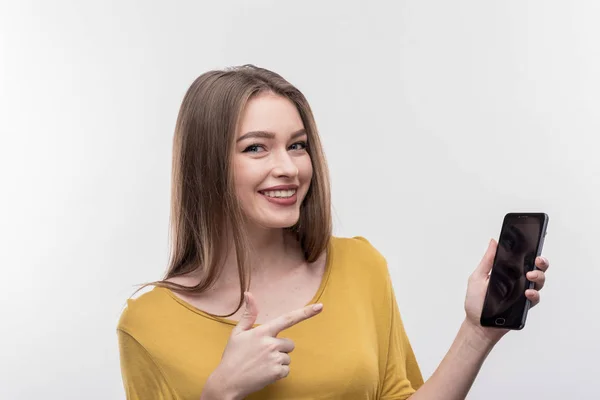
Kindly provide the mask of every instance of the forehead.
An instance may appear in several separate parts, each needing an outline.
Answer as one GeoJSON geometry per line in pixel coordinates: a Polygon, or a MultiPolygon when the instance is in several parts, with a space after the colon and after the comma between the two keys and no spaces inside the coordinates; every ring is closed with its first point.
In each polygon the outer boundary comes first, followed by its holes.
{"type": "Polygon", "coordinates": [[[540,231],[540,224],[532,222],[530,223],[515,223],[514,228],[520,232],[519,238],[524,241],[523,251],[531,251],[531,247],[535,245],[540,231]]]}
{"type": "Polygon", "coordinates": [[[284,97],[271,93],[262,93],[251,98],[242,112],[240,124],[240,127],[237,133],[238,137],[247,132],[254,131],[265,131],[272,132],[276,134],[287,134],[292,133],[304,128],[301,117],[296,107],[291,101],[284,97]]]}

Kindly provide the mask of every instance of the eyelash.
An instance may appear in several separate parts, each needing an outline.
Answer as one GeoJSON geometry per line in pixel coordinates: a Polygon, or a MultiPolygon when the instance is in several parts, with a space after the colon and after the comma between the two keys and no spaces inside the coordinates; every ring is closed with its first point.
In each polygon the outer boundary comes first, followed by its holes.
{"type": "MultiPolygon", "coordinates": [[[[253,148],[260,147],[264,149],[264,146],[260,144],[253,144],[251,145],[250,145],[243,150],[243,152],[253,152],[251,149],[253,148]]],[[[295,149],[298,150],[306,150],[308,146],[306,141],[301,141],[293,144],[289,147],[297,145],[301,145],[304,147],[301,149],[295,149]]]]}

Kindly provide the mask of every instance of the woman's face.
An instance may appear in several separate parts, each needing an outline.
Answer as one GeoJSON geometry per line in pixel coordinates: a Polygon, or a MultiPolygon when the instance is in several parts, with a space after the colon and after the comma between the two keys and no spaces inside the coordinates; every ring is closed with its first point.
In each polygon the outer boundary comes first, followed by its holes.
{"type": "Polygon", "coordinates": [[[286,98],[270,93],[264,93],[251,98],[243,112],[232,159],[236,194],[246,217],[257,225],[268,228],[284,228],[293,226],[298,220],[300,215],[300,206],[309,188],[313,171],[310,157],[307,151],[307,137],[301,117],[294,104],[286,98]]]}
{"type": "Polygon", "coordinates": [[[496,265],[493,272],[494,280],[490,282],[490,300],[487,305],[486,317],[499,315],[520,301],[524,301],[524,293],[528,284],[526,273],[535,263],[537,239],[539,232],[539,225],[534,223],[511,226],[501,235],[497,252],[496,265]]]}

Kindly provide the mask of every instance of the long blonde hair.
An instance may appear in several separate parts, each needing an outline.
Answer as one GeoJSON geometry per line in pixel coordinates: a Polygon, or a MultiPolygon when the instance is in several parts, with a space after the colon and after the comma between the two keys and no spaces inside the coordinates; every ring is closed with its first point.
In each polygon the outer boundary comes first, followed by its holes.
{"type": "Polygon", "coordinates": [[[244,228],[244,217],[235,194],[231,158],[241,114],[250,98],[261,93],[271,92],[289,99],[298,109],[308,138],[307,148],[313,167],[313,175],[308,192],[301,206],[299,221],[287,229],[294,233],[302,249],[307,262],[314,262],[327,248],[332,231],[329,178],[328,169],[312,111],[306,98],[298,89],[276,73],[253,65],[245,65],[221,70],[215,70],[204,73],[195,80],[187,91],[181,104],[175,130],[173,144],[170,232],[170,257],[168,269],[163,279],[149,284],[187,292],[201,293],[210,288],[217,280],[222,270],[225,257],[222,250],[229,233],[235,245],[240,285],[240,299],[237,310],[227,316],[233,315],[243,305],[243,292],[248,290],[250,277],[248,261],[250,252],[249,240],[244,228]],[[186,274],[201,269],[201,280],[195,286],[186,286],[167,281],[167,279],[186,274]]]}

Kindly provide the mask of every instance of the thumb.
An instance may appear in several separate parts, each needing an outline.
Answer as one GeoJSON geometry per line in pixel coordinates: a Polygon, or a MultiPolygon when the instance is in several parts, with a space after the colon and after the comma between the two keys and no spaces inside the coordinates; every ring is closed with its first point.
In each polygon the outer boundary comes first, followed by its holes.
{"type": "Polygon", "coordinates": [[[255,300],[250,292],[244,292],[244,304],[245,308],[242,316],[240,320],[234,329],[232,333],[237,334],[246,331],[252,328],[255,322],[258,315],[258,309],[255,300]]]}
{"type": "Polygon", "coordinates": [[[476,270],[477,275],[484,278],[488,276],[492,268],[497,248],[497,242],[493,239],[491,239],[488,245],[488,247],[478,266],[476,270]]]}

